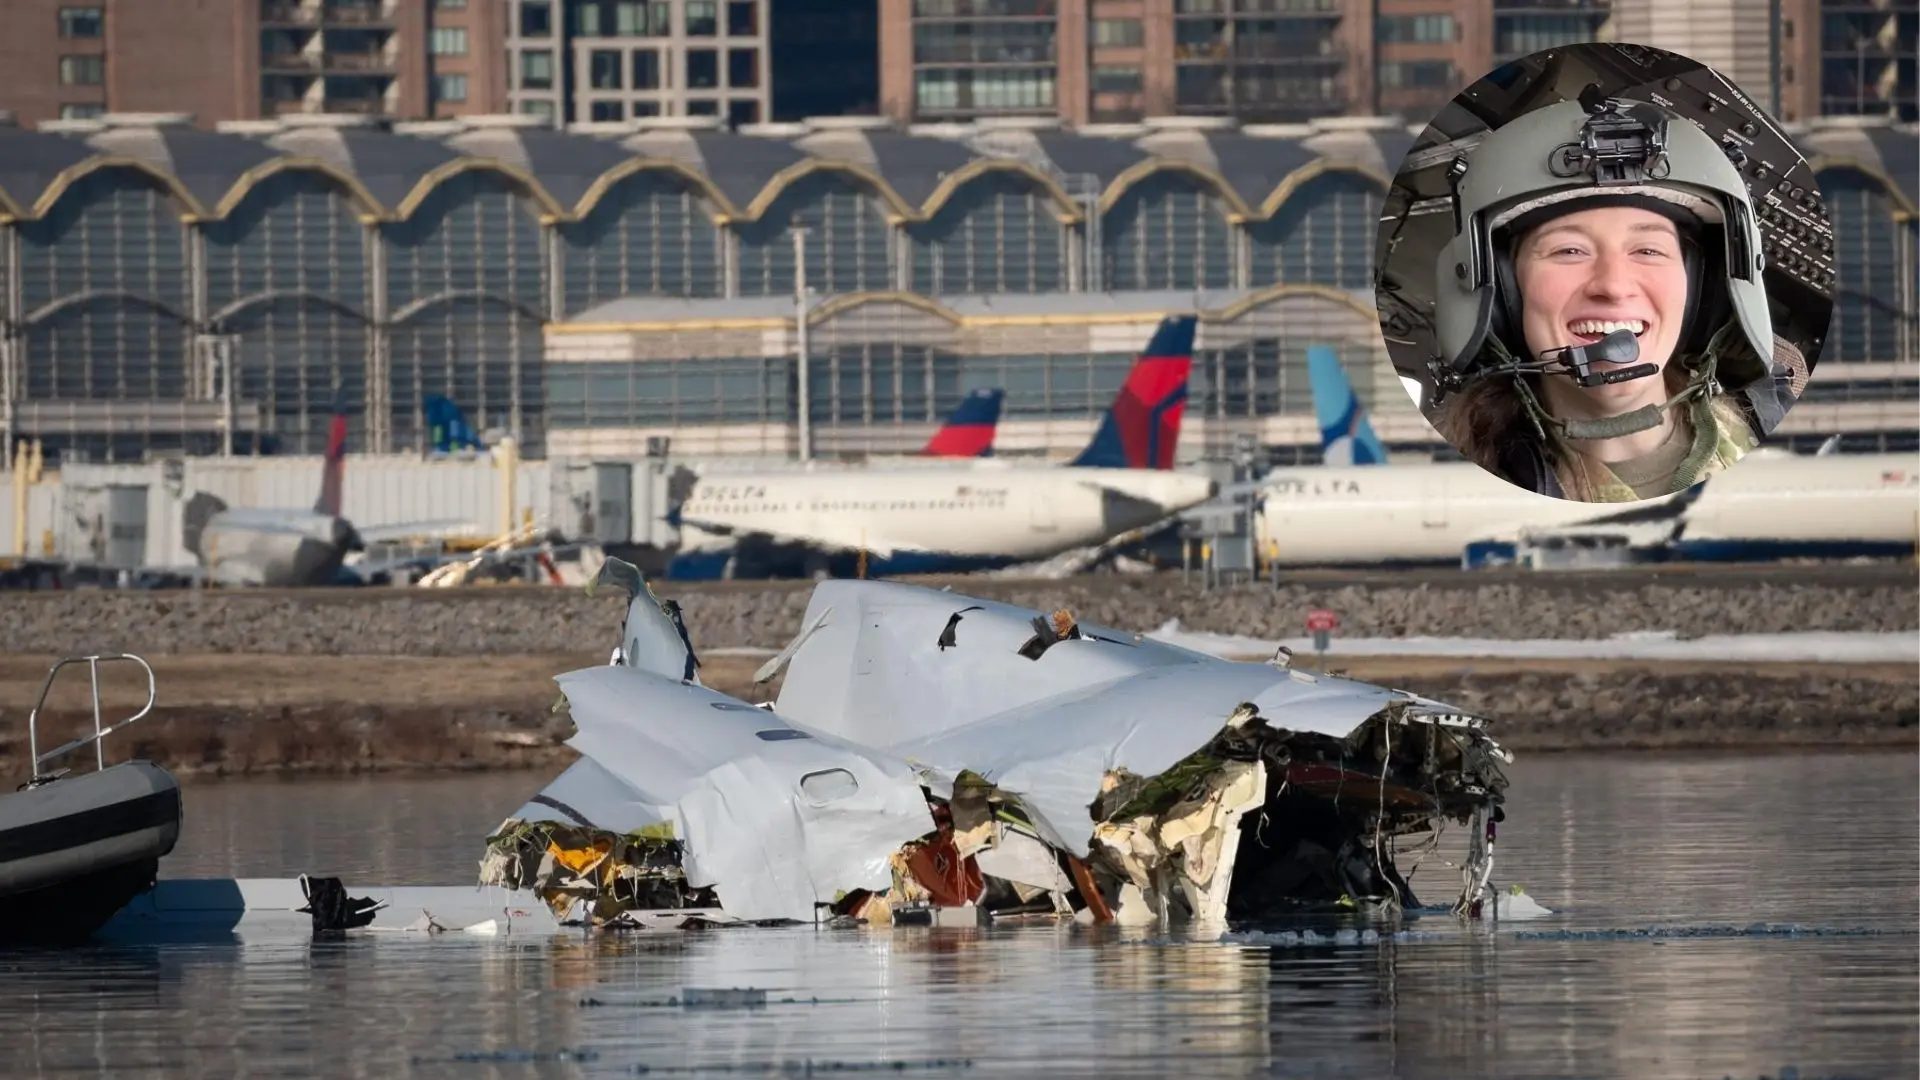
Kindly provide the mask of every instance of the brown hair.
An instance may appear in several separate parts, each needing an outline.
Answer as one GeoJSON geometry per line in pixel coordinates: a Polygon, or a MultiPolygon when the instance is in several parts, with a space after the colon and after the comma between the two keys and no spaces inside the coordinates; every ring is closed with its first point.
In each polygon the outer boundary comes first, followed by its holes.
{"type": "MultiPolygon", "coordinates": [[[[1539,440],[1512,379],[1494,376],[1477,380],[1453,399],[1439,418],[1438,430],[1463,457],[1489,472],[1509,479],[1501,459],[1511,448],[1539,440]]],[[[1585,502],[1591,493],[1591,483],[1576,463],[1564,461],[1551,441],[1540,446],[1568,498],[1585,502]]],[[[1675,358],[1663,368],[1662,378],[1670,398],[1686,387],[1691,373],[1675,358]]],[[[1541,397],[1541,375],[1523,375],[1537,400],[1541,397]]]]}

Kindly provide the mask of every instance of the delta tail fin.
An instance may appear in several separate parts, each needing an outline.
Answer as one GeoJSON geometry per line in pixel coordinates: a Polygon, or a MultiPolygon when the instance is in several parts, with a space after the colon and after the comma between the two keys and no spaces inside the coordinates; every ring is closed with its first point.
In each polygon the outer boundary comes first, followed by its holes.
{"type": "Polygon", "coordinates": [[[1106,411],[1092,441],[1069,465],[1075,467],[1152,469],[1172,469],[1188,392],[1197,315],[1178,315],[1162,319],[1146,349],[1138,357],[1113,405],[1106,411]]]}
{"type": "Polygon", "coordinates": [[[321,491],[314,507],[316,513],[337,517],[341,513],[347,430],[347,401],[344,386],[336,389],[323,467],[321,491]]]}
{"type": "Polygon", "coordinates": [[[1321,433],[1323,463],[1330,465],[1367,465],[1388,463],[1386,449],[1373,430],[1345,369],[1331,345],[1312,345],[1307,348],[1308,372],[1317,425],[1321,433]]]}
{"type": "Polygon", "coordinates": [[[993,444],[1005,394],[1002,388],[980,388],[967,394],[946,420],[944,426],[931,437],[921,452],[923,456],[964,458],[992,456],[993,444]]]}
{"type": "Polygon", "coordinates": [[[425,420],[428,428],[430,453],[437,455],[447,455],[462,450],[485,450],[485,445],[468,423],[462,411],[447,396],[431,395],[425,399],[425,420]]]}

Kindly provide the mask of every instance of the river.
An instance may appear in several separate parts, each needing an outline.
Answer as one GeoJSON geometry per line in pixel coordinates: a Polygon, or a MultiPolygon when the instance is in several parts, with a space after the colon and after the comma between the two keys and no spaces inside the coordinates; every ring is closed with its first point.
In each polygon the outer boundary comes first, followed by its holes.
{"type": "MultiPolygon", "coordinates": [[[[1556,914],[1487,931],[1429,915],[1383,941],[1344,945],[1249,931],[1202,944],[1104,928],[1037,926],[983,930],[732,930],[602,937],[365,939],[0,953],[0,1074],[9,1075],[576,1077],[626,1075],[761,1075],[872,1069],[909,1076],[1683,1077],[1915,1077],[1920,1046],[1920,758],[1898,753],[1532,755],[1516,762],[1494,880],[1519,885],[1556,914]],[[690,1009],[668,1004],[685,986],[766,988],[764,1009],[690,1009]]],[[[430,778],[222,782],[187,788],[187,831],[162,876],[288,876],[304,871],[368,883],[471,884],[483,836],[540,784],[541,776],[497,774],[430,778]]],[[[1433,856],[1411,881],[1427,903],[1446,903],[1458,879],[1433,856]]]]}

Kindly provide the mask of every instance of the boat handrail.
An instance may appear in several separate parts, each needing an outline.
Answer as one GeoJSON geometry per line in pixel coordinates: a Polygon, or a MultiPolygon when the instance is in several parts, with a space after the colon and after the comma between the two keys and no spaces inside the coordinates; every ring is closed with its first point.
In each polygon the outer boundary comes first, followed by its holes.
{"type": "Polygon", "coordinates": [[[131,654],[96,654],[63,658],[52,665],[29,717],[29,738],[34,782],[43,779],[40,767],[42,763],[92,743],[96,748],[97,768],[104,769],[104,737],[146,716],[154,707],[157,696],[154,674],[149,664],[139,656],[131,654]],[[37,750],[37,719],[57,675],[65,666],[83,662],[89,666],[94,731],[42,754],[37,750]],[[146,672],[148,692],[146,704],[134,715],[107,727],[102,726],[99,674],[100,664],[127,660],[141,667],[146,672]]]}

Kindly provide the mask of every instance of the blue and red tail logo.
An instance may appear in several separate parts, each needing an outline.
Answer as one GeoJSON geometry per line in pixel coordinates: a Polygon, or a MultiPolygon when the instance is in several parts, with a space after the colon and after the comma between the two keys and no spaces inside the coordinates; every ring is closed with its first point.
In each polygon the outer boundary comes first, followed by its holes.
{"type": "Polygon", "coordinates": [[[1092,441],[1069,465],[1081,467],[1154,469],[1172,469],[1188,391],[1197,316],[1169,316],[1160,323],[1146,349],[1139,356],[1117,398],[1106,413],[1092,441]]]}
{"type": "Polygon", "coordinates": [[[924,456],[965,458],[990,456],[1006,391],[998,388],[982,388],[970,392],[949,416],[944,426],[931,437],[921,452],[924,456]]]}
{"type": "Polygon", "coordinates": [[[333,411],[323,466],[322,487],[314,508],[317,513],[335,516],[341,514],[344,463],[348,428],[347,401],[344,387],[338,387],[335,392],[333,411]]]}

